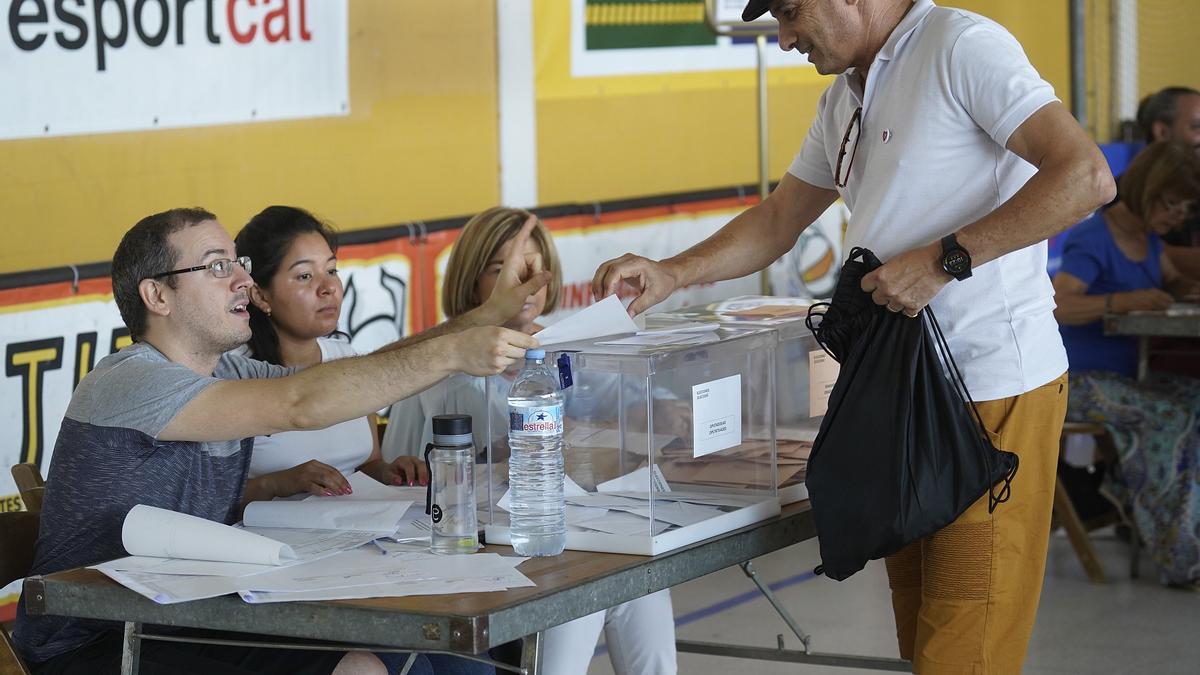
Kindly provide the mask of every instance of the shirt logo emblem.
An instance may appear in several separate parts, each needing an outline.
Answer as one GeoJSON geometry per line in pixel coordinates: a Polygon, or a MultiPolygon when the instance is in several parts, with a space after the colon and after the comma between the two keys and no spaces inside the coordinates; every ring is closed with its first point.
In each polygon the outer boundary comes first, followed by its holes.
{"type": "Polygon", "coordinates": [[[882,142],[886,144],[890,141],[892,137],[892,133],[890,129],[884,129],[882,132],[882,142]]]}

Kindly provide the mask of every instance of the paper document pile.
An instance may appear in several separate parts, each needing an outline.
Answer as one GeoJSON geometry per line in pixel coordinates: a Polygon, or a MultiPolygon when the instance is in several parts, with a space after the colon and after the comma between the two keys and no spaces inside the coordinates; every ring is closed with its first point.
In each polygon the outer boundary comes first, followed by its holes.
{"type": "Polygon", "coordinates": [[[246,508],[242,527],[233,527],[184,514],[142,505],[135,506],[126,517],[122,532],[123,545],[132,556],[92,566],[113,579],[157,603],[167,604],[237,593],[250,603],[421,595],[492,591],[534,585],[515,568],[525,559],[486,554],[439,556],[388,543],[382,538],[417,539],[429,537],[423,498],[414,504],[415,490],[386,487],[361,474],[350,476],[353,496],[312,498],[301,501],[254,502],[246,508]]]}
{"type": "MultiPolygon", "coordinates": [[[[665,461],[661,467],[669,480],[722,487],[737,487],[750,488],[762,485],[761,474],[770,464],[770,441],[748,440],[737,448],[737,452],[717,453],[694,458],[689,448],[674,449],[669,447],[662,452],[665,461]]],[[[784,487],[803,482],[812,446],[812,442],[780,439],[776,441],[776,487],[784,487]]]]}

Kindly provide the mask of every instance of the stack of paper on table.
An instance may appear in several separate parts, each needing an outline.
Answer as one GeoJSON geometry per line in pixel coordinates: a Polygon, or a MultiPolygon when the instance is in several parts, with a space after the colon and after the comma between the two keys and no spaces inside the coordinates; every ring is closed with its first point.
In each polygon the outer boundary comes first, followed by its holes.
{"type": "Polygon", "coordinates": [[[254,502],[246,509],[243,527],[233,527],[176,512],[139,505],[130,511],[123,526],[123,543],[132,556],[92,566],[104,574],[156,602],[167,604],[237,593],[249,602],[264,602],[434,594],[497,590],[533,584],[514,568],[522,560],[495,555],[447,556],[397,551],[389,556],[388,545],[376,541],[382,537],[401,535],[424,521],[423,504],[414,504],[414,489],[398,489],[380,485],[361,473],[350,477],[354,496],[312,498],[302,501],[254,502]]]}
{"type": "MultiPolygon", "coordinates": [[[[693,456],[690,448],[668,448],[663,451],[662,471],[672,481],[732,488],[752,488],[762,484],[761,472],[770,464],[770,442],[763,440],[749,440],[738,446],[736,452],[714,453],[697,458],[693,456]]],[[[776,440],[776,486],[781,489],[803,485],[809,456],[812,446],[810,441],[776,440]]],[[[806,498],[808,493],[800,487],[781,494],[781,502],[786,504],[806,498]]]]}

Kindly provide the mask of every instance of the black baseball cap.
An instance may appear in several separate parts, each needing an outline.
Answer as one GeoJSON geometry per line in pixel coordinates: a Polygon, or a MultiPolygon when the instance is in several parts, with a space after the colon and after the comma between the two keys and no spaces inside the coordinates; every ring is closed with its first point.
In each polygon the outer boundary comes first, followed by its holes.
{"type": "Polygon", "coordinates": [[[742,14],[742,18],[744,22],[749,22],[754,21],[767,12],[772,0],[749,0],[742,14]]]}

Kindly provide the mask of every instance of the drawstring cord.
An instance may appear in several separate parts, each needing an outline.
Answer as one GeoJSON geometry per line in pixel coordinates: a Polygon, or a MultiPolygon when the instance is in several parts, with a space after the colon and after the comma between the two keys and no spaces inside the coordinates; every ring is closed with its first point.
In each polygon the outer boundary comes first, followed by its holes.
{"type": "MultiPolygon", "coordinates": [[[[949,349],[948,344],[931,307],[927,307],[923,310],[927,315],[929,324],[935,337],[935,343],[945,362],[949,365],[950,379],[956,390],[963,399],[969,403],[969,407],[978,426],[982,438],[986,440],[985,425],[974,401],[965,385],[965,381],[949,349]]],[[[989,497],[988,510],[991,514],[999,504],[1007,502],[1011,496],[1011,483],[1015,476],[1019,466],[1019,457],[1013,452],[1013,466],[999,484],[1003,484],[997,495],[996,485],[989,485],[989,497]]],[[[990,455],[985,447],[981,445],[981,452],[990,478],[993,468],[990,455]]]]}

